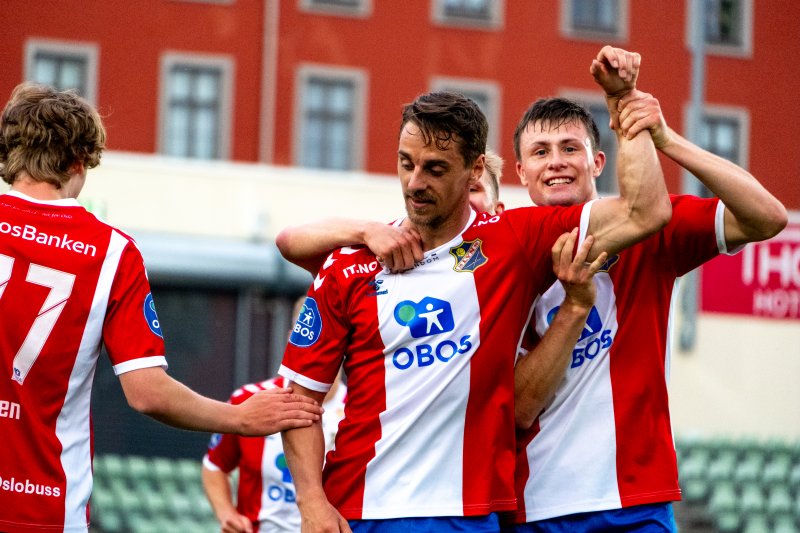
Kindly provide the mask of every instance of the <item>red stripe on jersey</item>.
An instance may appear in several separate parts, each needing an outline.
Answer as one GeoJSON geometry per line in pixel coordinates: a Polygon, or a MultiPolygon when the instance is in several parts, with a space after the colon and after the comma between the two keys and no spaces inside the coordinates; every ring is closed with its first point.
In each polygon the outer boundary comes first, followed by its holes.
{"type": "MultiPolygon", "coordinates": [[[[340,499],[330,498],[330,502],[343,513],[356,519],[361,518],[363,506],[367,465],[375,456],[375,444],[380,440],[382,433],[380,414],[386,410],[385,370],[383,358],[373,358],[356,365],[349,359],[345,361],[344,369],[348,383],[355,382],[364,385],[357,388],[355,394],[348,388],[347,398],[344,409],[345,415],[339,426],[334,449],[327,454],[326,465],[347,465],[339,468],[326,468],[323,473],[323,484],[328,495],[341,495],[340,499]],[[342,452],[355,451],[355,457],[343,457],[342,452]],[[351,426],[361,427],[360,431],[351,431],[351,426]]],[[[353,346],[354,350],[376,353],[383,353],[384,347],[376,317],[374,326],[368,329],[372,334],[357,346],[353,346]]],[[[377,298],[370,298],[366,310],[368,316],[377,317],[377,298]]]]}

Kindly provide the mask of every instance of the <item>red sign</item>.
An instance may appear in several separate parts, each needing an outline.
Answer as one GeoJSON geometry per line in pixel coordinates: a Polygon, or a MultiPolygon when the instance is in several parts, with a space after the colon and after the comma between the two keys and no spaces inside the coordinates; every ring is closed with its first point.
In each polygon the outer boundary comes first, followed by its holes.
{"type": "Polygon", "coordinates": [[[794,216],[782,233],[768,241],[749,244],[736,256],[719,256],[702,267],[701,280],[702,291],[701,306],[703,311],[740,314],[779,319],[800,319],[800,217],[794,216]]]}

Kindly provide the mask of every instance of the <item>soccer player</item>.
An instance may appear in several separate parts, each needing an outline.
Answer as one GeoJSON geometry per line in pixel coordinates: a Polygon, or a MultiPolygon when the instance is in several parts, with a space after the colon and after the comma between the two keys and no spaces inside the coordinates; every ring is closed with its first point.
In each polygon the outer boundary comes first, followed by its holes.
{"type": "MultiPolygon", "coordinates": [[[[224,533],[295,533],[300,531],[300,515],[297,508],[294,484],[286,463],[281,437],[276,434],[263,437],[248,437],[231,434],[213,434],[207,452],[203,460],[202,481],[206,494],[224,533]],[[230,473],[238,467],[239,475],[236,503],[234,506],[231,492],[230,473]]],[[[330,449],[340,421],[344,415],[344,402],[346,395],[346,388],[338,374],[322,405],[323,409],[322,424],[326,450],[330,449]]],[[[259,383],[248,384],[234,391],[229,401],[233,404],[240,404],[258,391],[285,387],[285,378],[279,376],[259,383]]],[[[294,316],[300,317],[303,311],[305,298],[301,298],[295,306],[294,316]]]]}
{"type": "MultiPolygon", "coordinates": [[[[719,254],[736,252],[745,243],[767,239],[778,233],[787,223],[786,209],[747,171],[690,143],[666,125],[657,101],[649,95],[605,84],[602,61],[593,62],[592,72],[621,111],[615,121],[618,135],[633,136],[646,129],[661,152],[697,177],[718,198],[700,198],[684,195],[671,195],[672,219],[662,231],[612,257],[594,278],[598,298],[576,346],[559,362],[540,357],[535,349],[527,358],[539,361],[528,367],[533,375],[548,376],[544,370],[563,369],[525,390],[517,389],[518,449],[517,477],[518,509],[514,516],[517,533],[562,531],[581,532],[623,529],[627,531],[675,531],[671,501],[680,499],[676,458],[669,416],[667,390],[670,302],[678,278],[719,254]]],[[[540,163],[542,154],[558,150],[558,138],[542,136],[541,123],[553,122],[553,101],[540,101],[531,106],[518,125],[514,138],[518,173],[536,206],[577,205],[598,198],[594,180],[584,174],[555,181],[540,163]]],[[[532,323],[538,336],[545,335],[551,313],[563,296],[563,290],[556,284],[537,301],[532,323]]],[[[578,112],[569,120],[584,122],[592,131],[591,117],[578,112]]],[[[597,151],[598,136],[592,135],[593,151],[597,151]]]]}
{"type": "Polygon", "coordinates": [[[485,154],[485,167],[480,179],[470,190],[470,205],[478,212],[485,212],[491,214],[501,214],[505,209],[504,203],[499,198],[499,187],[502,176],[502,169],[504,161],[501,156],[488,147],[485,154]]]}
{"type": "Polygon", "coordinates": [[[262,435],[319,421],[321,410],[317,403],[283,389],[260,393],[236,406],[201,396],[167,375],[163,339],[140,252],[130,237],[94,217],[76,202],[89,169],[98,165],[105,143],[105,131],[98,112],[76,94],[23,83],[15,89],[0,118],[0,173],[11,189],[0,197],[0,315],[4,323],[0,338],[0,363],[6,376],[0,379],[0,430],[5,450],[0,456],[0,530],[5,532],[52,531],[87,532],[89,515],[88,504],[92,487],[92,429],[90,417],[91,386],[101,346],[105,345],[130,406],[163,422],[183,429],[262,435]]]}
{"type": "MultiPolygon", "coordinates": [[[[499,531],[496,512],[514,508],[514,365],[516,348],[536,296],[548,287],[552,278],[551,248],[560,235],[579,226],[591,249],[586,257],[596,269],[603,249],[614,253],[662,227],[670,217],[669,203],[652,142],[646,135],[620,141],[620,196],[568,208],[529,208],[510,210],[500,215],[476,214],[469,205],[469,190],[483,171],[487,122],[474,101],[454,93],[428,93],[404,108],[398,152],[398,170],[408,216],[397,224],[417,229],[425,255],[410,272],[395,274],[381,269],[375,256],[366,249],[342,248],[329,256],[309,290],[306,306],[310,312],[296,327],[279,372],[299,392],[321,400],[343,361],[348,383],[346,414],[322,475],[323,441],[319,424],[283,432],[285,452],[296,487],[304,531],[446,531],[450,530],[499,531]]],[[[570,128],[570,153],[579,152],[587,172],[594,164],[583,138],[570,128]]],[[[612,76],[632,82],[636,74],[614,70],[612,76]]]]}

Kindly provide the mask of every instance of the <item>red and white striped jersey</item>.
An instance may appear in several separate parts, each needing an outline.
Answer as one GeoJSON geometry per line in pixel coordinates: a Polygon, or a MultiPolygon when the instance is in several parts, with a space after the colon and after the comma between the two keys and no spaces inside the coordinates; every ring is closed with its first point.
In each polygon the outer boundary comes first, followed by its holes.
{"type": "MultiPolygon", "coordinates": [[[[669,312],[677,278],[726,251],[723,220],[724,206],[716,199],[703,199],[687,196],[672,196],[673,212],[671,221],[662,231],[611,258],[595,276],[597,299],[572,356],[572,362],[551,403],[544,409],[530,430],[518,432],[517,494],[519,507],[513,519],[520,523],[567,515],[680,499],[675,451],[669,415],[667,388],[669,369],[669,312]]],[[[537,301],[532,322],[538,338],[545,332],[564,297],[563,287],[557,282],[537,301]]]]}
{"type": "Polygon", "coordinates": [[[473,214],[462,232],[447,243],[427,252],[412,270],[396,275],[383,270],[368,249],[342,248],[329,257],[313,283],[288,345],[279,373],[304,387],[325,392],[343,361],[348,383],[348,400],[334,450],[328,454],[323,480],[328,499],[346,519],[375,519],[435,516],[473,516],[514,509],[514,365],[517,346],[532,311],[534,298],[554,281],[550,250],[557,237],[578,226],[582,215],[588,218],[589,206],[517,208],[496,216],[473,214]]]}
{"type": "MultiPolygon", "coordinates": [[[[246,437],[233,434],[213,434],[203,465],[210,470],[219,470],[229,473],[238,467],[239,475],[237,495],[237,511],[251,520],[259,533],[295,533],[301,530],[300,515],[296,504],[294,484],[286,463],[280,433],[261,437],[246,437]]],[[[341,383],[332,396],[326,399],[322,406],[325,411],[322,418],[322,425],[327,449],[331,448],[340,421],[344,415],[346,387],[341,383]]],[[[229,399],[232,404],[240,404],[260,390],[285,387],[285,378],[279,376],[259,383],[249,384],[237,389],[229,399]]]]}
{"type": "Polygon", "coordinates": [[[53,530],[87,531],[88,503],[92,487],[92,446],[90,412],[90,394],[100,347],[105,344],[116,374],[152,366],[166,366],[163,341],[140,252],[129,237],[97,219],[72,199],[43,202],[12,191],[0,196],[0,315],[3,325],[0,335],[0,429],[5,449],[0,455],[0,530],[5,532],[53,530]]]}

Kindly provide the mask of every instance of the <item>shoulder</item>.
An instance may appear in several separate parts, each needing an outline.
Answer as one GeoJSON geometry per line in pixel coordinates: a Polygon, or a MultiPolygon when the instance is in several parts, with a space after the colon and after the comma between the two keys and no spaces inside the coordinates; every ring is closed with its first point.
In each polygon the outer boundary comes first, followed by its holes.
{"type": "Polygon", "coordinates": [[[383,268],[374,254],[370,250],[362,246],[357,247],[344,247],[336,250],[328,256],[319,271],[318,277],[332,275],[342,278],[346,280],[356,277],[360,277],[366,275],[373,275],[383,268]]]}

